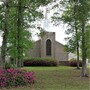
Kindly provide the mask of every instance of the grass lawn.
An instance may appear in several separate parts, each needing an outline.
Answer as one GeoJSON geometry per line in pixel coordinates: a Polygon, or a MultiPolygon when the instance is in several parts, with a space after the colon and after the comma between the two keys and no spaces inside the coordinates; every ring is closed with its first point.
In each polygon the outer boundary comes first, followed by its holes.
{"type": "MultiPolygon", "coordinates": [[[[75,68],[71,67],[63,66],[59,66],[61,67],[25,67],[25,69],[27,69],[29,71],[34,71],[37,79],[37,81],[34,85],[22,87],[12,88],[10,89],[10,88],[7,90],[86,90],[90,90],[90,85],[89,87],[90,83],[90,78],[87,78],[83,77],[85,78],[80,77],[81,70],[76,70],[75,68]]],[[[0,89],[2,90],[6,90],[8,89],[5,88],[0,89]]],[[[90,66],[89,68],[88,72],[89,74],[90,66]]]]}

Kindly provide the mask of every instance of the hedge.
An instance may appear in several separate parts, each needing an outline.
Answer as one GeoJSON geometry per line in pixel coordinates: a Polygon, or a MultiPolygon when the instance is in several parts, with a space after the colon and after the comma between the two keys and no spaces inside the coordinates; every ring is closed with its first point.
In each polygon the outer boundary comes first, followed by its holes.
{"type": "Polygon", "coordinates": [[[24,62],[24,66],[57,66],[57,62],[56,59],[52,58],[32,58],[28,59],[25,59],[24,62]]]}
{"type": "MultiPolygon", "coordinates": [[[[77,65],[77,60],[73,58],[73,60],[72,58],[69,62],[69,66],[76,67],[77,65]]],[[[80,68],[82,65],[82,61],[80,59],[79,62],[80,68]]]]}

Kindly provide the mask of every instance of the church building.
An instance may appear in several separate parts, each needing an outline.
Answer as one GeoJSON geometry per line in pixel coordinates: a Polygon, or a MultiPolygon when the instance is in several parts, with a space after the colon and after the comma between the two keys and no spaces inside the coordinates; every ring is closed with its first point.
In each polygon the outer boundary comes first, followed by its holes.
{"type": "Polygon", "coordinates": [[[28,55],[33,58],[55,58],[58,62],[62,63],[65,62],[63,63],[67,62],[68,62],[68,52],[65,51],[64,47],[65,46],[55,40],[55,32],[46,32],[44,36],[39,40],[35,42],[35,44],[34,48],[29,50],[28,55]]]}
{"type": "Polygon", "coordinates": [[[29,50],[28,55],[33,58],[55,58],[57,61],[58,62],[61,64],[66,63],[64,64],[68,63],[68,52],[65,51],[64,47],[65,46],[55,40],[55,32],[48,32],[50,23],[49,19],[48,15],[49,17],[50,11],[48,7],[46,7],[45,16],[44,23],[44,27],[43,27],[45,30],[46,31],[44,36],[42,38],[35,42],[35,44],[34,48],[29,50]]]}

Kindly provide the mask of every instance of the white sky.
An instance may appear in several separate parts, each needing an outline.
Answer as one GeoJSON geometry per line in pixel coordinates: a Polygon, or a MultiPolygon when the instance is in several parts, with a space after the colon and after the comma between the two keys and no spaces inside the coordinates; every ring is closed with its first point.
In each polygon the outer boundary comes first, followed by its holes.
{"type": "Polygon", "coordinates": [[[64,38],[66,37],[65,32],[66,27],[63,25],[58,26],[56,27],[57,26],[50,27],[50,30],[48,31],[52,31],[56,33],[56,40],[61,43],[64,44],[65,44],[65,39],[64,38]]]}
{"type": "MultiPolygon", "coordinates": [[[[63,44],[66,44],[66,42],[64,38],[66,37],[65,32],[66,27],[65,26],[61,24],[62,25],[56,26],[50,26],[48,30],[45,30],[51,32],[55,32],[56,36],[55,38],[57,39],[55,40],[63,44]]],[[[33,34],[33,38],[36,42],[38,39],[38,38],[35,34],[39,31],[36,30],[32,33],[35,33],[33,34]]]]}

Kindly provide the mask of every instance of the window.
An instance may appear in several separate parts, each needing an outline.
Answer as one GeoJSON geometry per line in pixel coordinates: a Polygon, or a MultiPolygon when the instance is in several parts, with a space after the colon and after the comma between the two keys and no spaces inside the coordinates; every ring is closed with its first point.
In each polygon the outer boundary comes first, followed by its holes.
{"type": "Polygon", "coordinates": [[[46,42],[46,56],[51,56],[51,40],[49,38],[46,42]]]}

